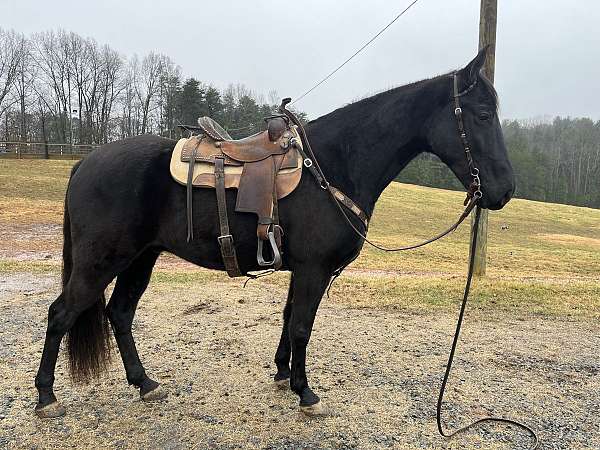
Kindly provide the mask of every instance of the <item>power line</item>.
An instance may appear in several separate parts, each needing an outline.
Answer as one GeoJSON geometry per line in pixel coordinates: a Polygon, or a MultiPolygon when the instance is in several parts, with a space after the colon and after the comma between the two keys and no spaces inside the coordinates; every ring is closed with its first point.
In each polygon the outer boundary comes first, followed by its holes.
{"type": "Polygon", "coordinates": [[[414,0],[390,22],[375,35],[367,42],[341,64],[311,88],[294,100],[291,104],[298,102],[326,81],[349,62],[356,56],[360,53],[382,34],[402,16],[414,5],[420,0],[414,0]]]}

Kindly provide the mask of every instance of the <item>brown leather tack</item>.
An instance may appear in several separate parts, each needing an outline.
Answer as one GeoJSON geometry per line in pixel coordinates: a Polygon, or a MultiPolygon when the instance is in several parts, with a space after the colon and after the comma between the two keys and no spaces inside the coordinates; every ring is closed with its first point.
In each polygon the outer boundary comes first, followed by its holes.
{"type": "Polygon", "coordinates": [[[237,141],[225,141],[221,142],[220,148],[223,153],[231,159],[247,163],[260,161],[274,155],[278,155],[286,153],[290,147],[283,148],[279,141],[270,142],[267,130],[262,132],[237,141]]]}
{"type": "Polygon", "coordinates": [[[288,128],[287,123],[283,118],[277,117],[269,120],[267,129],[269,140],[273,142],[278,140],[288,128]]]}
{"type": "Polygon", "coordinates": [[[263,259],[260,244],[257,258],[259,265],[267,266],[271,264],[277,270],[281,265],[280,251],[282,232],[279,226],[277,200],[286,196],[298,186],[302,172],[302,160],[297,147],[291,144],[293,138],[299,138],[295,130],[289,129],[286,121],[280,117],[269,119],[267,130],[240,140],[231,140],[227,132],[212,119],[204,117],[198,120],[204,134],[190,138],[177,144],[174,150],[170,168],[174,178],[183,183],[179,164],[187,164],[187,170],[185,182],[188,188],[188,230],[192,229],[191,222],[192,212],[191,190],[192,186],[210,187],[216,189],[221,234],[219,242],[225,267],[230,276],[237,276],[241,274],[237,261],[233,238],[229,232],[225,193],[225,189],[238,188],[237,200],[235,211],[251,213],[258,215],[257,232],[258,238],[272,246],[272,261],[263,259]],[[178,162],[174,159],[177,154],[178,162]]]}
{"type": "Polygon", "coordinates": [[[222,156],[215,159],[215,168],[214,175],[215,181],[220,231],[221,235],[218,238],[222,257],[226,271],[230,277],[242,276],[238,263],[233,239],[229,227],[226,200],[226,194],[224,182],[224,164],[222,156]]]}

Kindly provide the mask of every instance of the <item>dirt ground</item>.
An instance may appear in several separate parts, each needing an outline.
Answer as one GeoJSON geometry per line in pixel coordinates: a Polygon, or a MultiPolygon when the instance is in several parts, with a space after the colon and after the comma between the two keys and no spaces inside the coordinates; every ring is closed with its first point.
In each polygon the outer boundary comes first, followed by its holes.
{"type": "MultiPolygon", "coordinates": [[[[66,417],[43,422],[32,413],[36,399],[33,381],[42,348],[47,307],[58,293],[59,274],[22,272],[3,273],[0,282],[0,448],[142,448],[155,449],[204,448],[321,449],[380,448],[527,448],[531,441],[521,430],[488,426],[449,441],[439,438],[435,426],[435,404],[455,321],[455,314],[409,313],[387,309],[358,309],[324,299],[318,315],[308,354],[309,382],[336,415],[327,418],[308,419],[299,413],[295,394],[275,389],[270,379],[276,370],[272,361],[281,326],[281,312],[286,293],[283,288],[255,281],[242,290],[240,281],[229,281],[224,276],[212,282],[186,284],[186,289],[167,283],[152,283],[138,310],[134,333],[146,370],[165,385],[170,394],[167,400],[150,406],[141,402],[135,389],[128,387],[116,349],[111,369],[99,381],[85,386],[72,384],[65,375],[65,359],[58,359],[56,394],[67,408],[66,417]]],[[[446,401],[445,419],[451,428],[484,414],[504,414],[524,421],[538,431],[544,449],[600,448],[600,325],[591,321],[552,317],[468,314],[446,401]]]]}

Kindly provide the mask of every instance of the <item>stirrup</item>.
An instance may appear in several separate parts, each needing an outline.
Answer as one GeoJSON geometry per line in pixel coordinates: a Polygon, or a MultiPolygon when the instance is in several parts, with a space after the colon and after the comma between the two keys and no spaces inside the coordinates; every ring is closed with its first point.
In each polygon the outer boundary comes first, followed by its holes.
{"type": "Polygon", "coordinates": [[[277,245],[275,237],[274,228],[272,228],[268,233],[268,241],[270,244],[271,250],[273,253],[273,258],[270,262],[265,260],[263,254],[263,245],[264,241],[258,237],[257,259],[259,266],[265,267],[269,266],[273,266],[275,270],[280,269],[282,262],[281,254],[277,245]]]}

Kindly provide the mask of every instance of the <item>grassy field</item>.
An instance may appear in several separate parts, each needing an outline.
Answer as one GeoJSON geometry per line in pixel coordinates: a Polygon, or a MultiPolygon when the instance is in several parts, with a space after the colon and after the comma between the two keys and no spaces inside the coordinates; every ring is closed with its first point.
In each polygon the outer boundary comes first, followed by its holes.
{"type": "MultiPolygon", "coordinates": [[[[521,312],[595,317],[600,315],[600,210],[515,199],[501,211],[490,214],[488,253],[488,276],[475,284],[473,306],[478,309],[491,308],[517,310],[521,312]]],[[[388,307],[412,310],[454,307],[459,296],[466,270],[468,247],[468,225],[463,225],[457,232],[443,240],[424,248],[408,252],[389,254],[366,246],[360,257],[335,284],[331,292],[332,300],[351,304],[358,307],[388,307]]],[[[54,272],[60,265],[55,256],[60,252],[59,227],[62,219],[63,195],[73,161],[46,161],[0,160],[0,224],[3,230],[16,230],[15,237],[5,232],[0,247],[0,271],[54,272]],[[40,236],[31,225],[53,227],[47,236],[40,236]],[[28,258],[13,258],[13,253],[28,252],[28,258]],[[21,239],[28,231],[36,235],[36,239],[21,239]]],[[[428,237],[444,228],[459,215],[464,194],[456,192],[393,183],[384,193],[376,209],[369,234],[373,240],[391,246],[413,243],[428,237]]],[[[167,256],[154,275],[155,283],[186,284],[203,279],[222,279],[221,274],[191,267],[167,256]]],[[[280,285],[287,283],[287,274],[262,279],[261,283],[280,285]]]]}

